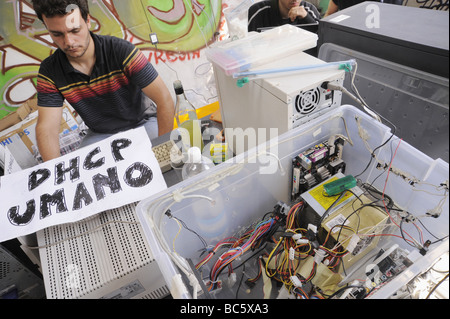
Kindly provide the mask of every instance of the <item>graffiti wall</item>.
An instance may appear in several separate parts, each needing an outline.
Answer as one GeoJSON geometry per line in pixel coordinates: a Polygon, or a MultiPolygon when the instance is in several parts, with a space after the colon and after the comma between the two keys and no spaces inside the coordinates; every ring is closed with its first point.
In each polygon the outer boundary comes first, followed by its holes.
{"type": "Polygon", "coordinates": [[[449,10],[449,0],[403,0],[403,5],[429,9],[447,11],[449,10]]]}
{"type": "MultiPolygon", "coordinates": [[[[223,38],[226,34],[226,24],[222,14],[222,9],[228,6],[227,1],[215,0],[89,0],[92,27],[91,31],[97,34],[116,36],[130,41],[142,50],[150,62],[155,66],[170,89],[174,80],[178,78],[183,82],[188,97],[201,106],[215,102],[216,93],[210,64],[204,54],[204,48],[216,40],[223,38]],[[151,43],[150,34],[156,34],[158,43],[151,43]]],[[[0,118],[16,110],[22,103],[36,95],[36,78],[41,61],[53,53],[56,48],[43,24],[35,14],[30,0],[0,0],[0,118]]]]}

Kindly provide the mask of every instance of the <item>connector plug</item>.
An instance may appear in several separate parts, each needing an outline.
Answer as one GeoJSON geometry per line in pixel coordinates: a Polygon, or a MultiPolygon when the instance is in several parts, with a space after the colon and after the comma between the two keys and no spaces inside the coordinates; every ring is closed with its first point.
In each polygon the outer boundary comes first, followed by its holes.
{"type": "Polygon", "coordinates": [[[295,249],[292,247],[290,247],[289,250],[289,259],[290,261],[294,261],[295,257],[295,249]]]}
{"type": "Polygon", "coordinates": [[[243,87],[246,83],[249,83],[249,78],[247,77],[243,77],[245,78],[238,79],[236,84],[239,88],[243,87]]]}
{"type": "Polygon", "coordinates": [[[309,243],[309,240],[304,238],[300,239],[299,238],[296,242],[297,245],[304,245],[309,243]]]}
{"type": "Polygon", "coordinates": [[[328,90],[332,90],[343,91],[344,88],[340,85],[334,84],[330,82],[327,83],[327,88],[328,90]]]}
{"type": "Polygon", "coordinates": [[[438,208],[440,207],[435,207],[435,208],[427,210],[426,213],[429,216],[434,218],[438,218],[441,215],[442,209],[438,208]]]}
{"type": "Polygon", "coordinates": [[[157,34],[155,33],[151,33],[149,34],[150,42],[154,45],[155,45],[159,42],[158,39],[157,34]]]}
{"type": "Polygon", "coordinates": [[[319,249],[316,249],[315,252],[314,261],[316,264],[320,264],[325,257],[326,256],[326,252],[319,249]]]}
{"type": "Polygon", "coordinates": [[[230,288],[232,288],[235,284],[237,280],[236,273],[235,274],[234,272],[230,274],[227,279],[227,286],[230,288]]]}
{"type": "Polygon", "coordinates": [[[274,208],[274,211],[278,213],[283,215],[287,215],[290,209],[289,205],[288,205],[281,201],[279,201],[274,208]]]}
{"type": "Polygon", "coordinates": [[[293,275],[295,276],[291,276],[290,279],[292,283],[294,286],[295,287],[301,288],[302,286],[302,284],[300,280],[297,276],[293,275]]]}

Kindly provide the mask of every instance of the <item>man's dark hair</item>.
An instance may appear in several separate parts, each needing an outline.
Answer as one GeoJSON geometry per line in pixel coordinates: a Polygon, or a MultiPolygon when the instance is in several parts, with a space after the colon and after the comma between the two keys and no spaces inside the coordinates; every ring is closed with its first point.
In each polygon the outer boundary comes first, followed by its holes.
{"type": "Polygon", "coordinates": [[[89,13],[88,0],[32,0],[33,7],[35,11],[38,18],[43,22],[43,15],[47,17],[52,17],[64,15],[72,11],[70,10],[75,4],[80,10],[82,18],[86,21],[89,13]]]}

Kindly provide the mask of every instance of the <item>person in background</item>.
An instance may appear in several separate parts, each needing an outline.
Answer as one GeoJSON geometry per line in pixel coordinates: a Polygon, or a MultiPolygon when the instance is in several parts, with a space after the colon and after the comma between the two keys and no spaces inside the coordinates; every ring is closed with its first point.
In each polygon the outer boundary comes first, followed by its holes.
{"type": "Polygon", "coordinates": [[[110,36],[96,35],[90,31],[91,21],[87,0],[32,0],[34,10],[47,29],[51,38],[58,49],[41,63],[37,80],[38,120],[36,127],[36,135],[38,148],[44,162],[60,156],[59,135],[64,99],[68,102],[81,117],[89,129],[80,146],[91,144],[119,132],[138,127],[144,126],[150,139],[169,132],[173,129],[174,109],[174,102],[168,89],[158,73],[145,57],[140,50],[128,41],[110,36]]]}
{"type": "Polygon", "coordinates": [[[261,31],[261,28],[267,28],[280,26],[285,24],[302,25],[308,25],[315,24],[308,31],[312,31],[317,32],[317,24],[320,19],[320,13],[314,5],[306,1],[294,0],[263,0],[252,5],[248,11],[248,31],[261,31]]]}
{"type": "MultiPolygon", "coordinates": [[[[367,0],[330,0],[328,6],[327,10],[324,16],[325,17],[330,15],[334,13],[352,6],[363,2],[367,0]]],[[[403,0],[371,0],[377,2],[381,2],[400,5],[402,4],[403,0]]]]}

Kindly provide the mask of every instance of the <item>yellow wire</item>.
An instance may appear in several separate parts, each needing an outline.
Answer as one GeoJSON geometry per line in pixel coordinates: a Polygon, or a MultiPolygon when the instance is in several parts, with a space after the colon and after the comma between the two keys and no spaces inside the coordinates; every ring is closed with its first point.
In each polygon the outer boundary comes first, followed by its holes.
{"type": "Polygon", "coordinates": [[[174,219],[177,223],[179,227],[179,229],[176,235],[173,240],[173,250],[177,255],[178,253],[176,251],[175,246],[175,242],[180,233],[182,229],[182,226],[180,222],[176,219],[174,219]]]}
{"type": "Polygon", "coordinates": [[[270,253],[267,260],[265,267],[266,273],[268,277],[273,277],[276,273],[271,274],[268,267],[270,259],[271,261],[274,253],[282,242],[284,241],[281,237],[277,244],[274,248],[270,253]]]}

